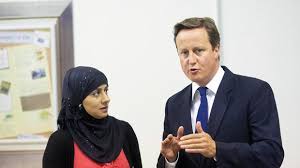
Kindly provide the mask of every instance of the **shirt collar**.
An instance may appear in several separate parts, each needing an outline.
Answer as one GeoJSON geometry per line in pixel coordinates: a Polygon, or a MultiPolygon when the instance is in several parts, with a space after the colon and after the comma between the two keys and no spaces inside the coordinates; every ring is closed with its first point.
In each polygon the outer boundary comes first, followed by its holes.
{"type": "MultiPolygon", "coordinates": [[[[225,72],[224,73],[223,67],[222,69],[219,65],[219,67],[216,74],[214,76],[210,82],[209,80],[209,83],[205,86],[208,88],[207,92],[208,96],[210,94],[214,94],[214,96],[217,92],[219,86],[223,77],[225,72]]],[[[194,82],[192,82],[192,99],[194,102],[195,94],[196,93],[198,88],[201,87],[201,86],[194,82]]]]}

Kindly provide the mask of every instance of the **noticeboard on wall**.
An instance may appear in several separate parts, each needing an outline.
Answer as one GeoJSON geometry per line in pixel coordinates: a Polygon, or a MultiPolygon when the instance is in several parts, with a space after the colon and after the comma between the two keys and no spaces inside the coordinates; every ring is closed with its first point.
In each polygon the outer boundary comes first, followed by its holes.
{"type": "Polygon", "coordinates": [[[6,2],[0,3],[0,153],[8,151],[43,151],[51,133],[57,129],[56,119],[60,108],[62,80],[63,76],[68,69],[74,66],[73,43],[73,27],[72,4],[71,0],[64,0],[60,1],[52,1],[6,2]]]}
{"type": "Polygon", "coordinates": [[[10,20],[0,21],[0,143],[13,140],[22,141],[33,140],[46,141],[48,136],[56,129],[57,107],[57,83],[56,50],[57,46],[56,41],[56,34],[57,18],[48,19],[43,18],[41,19],[32,19],[10,20]]]}

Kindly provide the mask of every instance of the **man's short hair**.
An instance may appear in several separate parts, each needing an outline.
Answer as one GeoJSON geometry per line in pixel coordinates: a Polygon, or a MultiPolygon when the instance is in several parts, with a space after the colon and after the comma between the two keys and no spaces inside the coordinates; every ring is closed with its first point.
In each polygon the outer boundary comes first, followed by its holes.
{"type": "Polygon", "coordinates": [[[176,45],[176,38],[178,34],[181,30],[188,29],[201,28],[205,28],[208,34],[210,43],[211,43],[213,49],[220,46],[220,36],[217,28],[215,24],[214,20],[208,17],[199,18],[195,17],[191,17],[193,18],[188,18],[178,23],[174,26],[174,40],[176,45]]]}

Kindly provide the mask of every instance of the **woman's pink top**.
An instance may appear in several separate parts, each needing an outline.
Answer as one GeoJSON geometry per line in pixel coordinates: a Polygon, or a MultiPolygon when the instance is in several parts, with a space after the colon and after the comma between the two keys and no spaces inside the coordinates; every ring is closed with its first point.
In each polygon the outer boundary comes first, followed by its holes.
{"type": "Polygon", "coordinates": [[[124,151],[122,149],[118,157],[113,161],[109,163],[98,163],[94,161],[84,154],[80,149],[76,143],[74,143],[74,168],[130,168],[129,164],[125,155],[124,151]]]}

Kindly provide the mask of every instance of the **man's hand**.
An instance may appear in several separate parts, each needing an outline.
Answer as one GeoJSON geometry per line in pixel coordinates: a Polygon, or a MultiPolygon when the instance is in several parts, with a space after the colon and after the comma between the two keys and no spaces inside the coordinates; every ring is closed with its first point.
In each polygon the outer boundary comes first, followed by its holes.
{"type": "Polygon", "coordinates": [[[161,153],[169,162],[173,162],[176,161],[177,153],[179,152],[180,148],[179,144],[178,143],[180,139],[183,135],[184,130],[183,126],[180,126],[178,129],[177,133],[177,137],[175,137],[171,134],[170,134],[162,141],[161,146],[161,153]]]}
{"type": "Polygon", "coordinates": [[[180,140],[179,144],[181,149],[185,149],[186,152],[191,153],[199,153],[208,158],[212,158],[215,157],[216,153],[216,146],[215,142],[211,137],[210,135],[203,131],[202,127],[200,122],[198,122],[197,121],[196,126],[197,133],[193,134],[186,135],[181,137],[180,140]]]}

